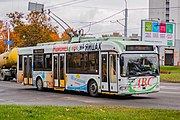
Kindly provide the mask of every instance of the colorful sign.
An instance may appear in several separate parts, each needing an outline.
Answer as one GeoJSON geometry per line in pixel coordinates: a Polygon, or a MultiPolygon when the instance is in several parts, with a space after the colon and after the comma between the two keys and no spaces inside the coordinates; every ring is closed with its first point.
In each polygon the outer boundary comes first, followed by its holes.
{"type": "Polygon", "coordinates": [[[160,23],[160,33],[166,33],[166,24],[164,23],[160,23]]]}
{"type": "Polygon", "coordinates": [[[85,51],[97,51],[101,50],[101,44],[103,43],[99,42],[101,43],[87,43],[79,44],[71,45],[67,46],[69,45],[63,46],[54,46],[53,48],[53,52],[65,52],[69,51],[70,52],[85,51]]]}
{"type": "Polygon", "coordinates": [[[153,32],[154,32],[158,33],[159,31],[159,23],[157,22],[153,22],[152,31],[153,32]]]}
{"type": "Polygon", "coordinates": [[[145,25],[145,31],[148,32],[152,32],[152,22],[146,22],[145,25]]]}
{"type": "Polygon", "coordinates": [[[101,43],[85,43],[87,44],[83,44],[80,46],[80,50],[91,51],[97,50],[101,50],[101,43]]]}
{"type": "Polygon", "coordinates": [[[142,41],[150,42],[155,44],[159,46],[174,46],[175,36],[175,23],[168,23],[155,21],[143,20],[142,21],[142,28],[141,32],[142,30],[141,37],[142,41]]]}
{"type": "Polygon", "coordinates": [[[68,51],[68,46],[61,46],[57,47],[53,47],[53,52],[61,52],[68,51]]]}
{"type": "Polygon", "coordinates": [[[173,25],[171,24],[166,24],[166,32],[169,34],[173,34],[173,25]]]}

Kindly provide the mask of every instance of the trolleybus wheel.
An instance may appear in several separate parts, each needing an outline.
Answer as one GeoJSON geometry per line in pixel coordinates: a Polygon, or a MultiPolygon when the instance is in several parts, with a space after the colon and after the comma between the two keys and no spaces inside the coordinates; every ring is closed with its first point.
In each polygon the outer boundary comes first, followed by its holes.
{"type": "Polygon", "coordinates": [[[1,74],[0,78],[2,81],[6,81],[7,79],[7,78],[3,72],[1,72],[1,74]]]}
{"type": "Polygon", "coordinates": [[[98,96],[98,88],[97,83],[93,80],[92,79],[88,85],[88,89],[89,95],[95,97],[93,96],[98,96]]]}
{"type": "Polygon", "coordinates": [[[37,89],[38,91],[42,91],[43,89],[43,84],[41,78],[38,78],[36,82],[37,89]]]}

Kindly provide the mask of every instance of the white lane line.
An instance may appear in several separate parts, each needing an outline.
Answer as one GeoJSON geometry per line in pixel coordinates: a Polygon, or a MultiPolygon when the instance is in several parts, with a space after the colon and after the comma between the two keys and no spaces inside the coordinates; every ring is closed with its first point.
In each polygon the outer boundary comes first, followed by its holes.
{"type": "Polygon", "coordinates": [[[172,94],[176,94],[180,96],[180,92],[177,92],[173,91],[175,92],[167,91],[161,91],[158,93],[163,93],[172,94]]]}
{"type": "Polygon", "coordinates": [[[160,86],[161,89],[169,89],[176,90],[180,90],[180,87],[170,86],[172,87],[168,86],[160,86]]]}

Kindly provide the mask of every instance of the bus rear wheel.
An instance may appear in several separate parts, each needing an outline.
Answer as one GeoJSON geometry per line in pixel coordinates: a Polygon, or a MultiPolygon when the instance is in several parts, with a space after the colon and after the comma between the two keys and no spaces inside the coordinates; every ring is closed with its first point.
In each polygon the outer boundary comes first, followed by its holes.
{"type": "Polygon", "coordinates": [[[41,78],[38,78],[36,82],[36,86],[38,91],[42,91],[43,89],[43,84],[41,78]]]}
{"type": "Polygon", "coordinates": [[[98,96],[98,88],[97,83],[93,80],[91,80],[88,85],[88,89],[89,95],[93,97],[98,96]]]}
{"type": "Polygon", "coordinates": [[[4,72],[1,72],[0,76],[0,80],[4,81],[8,81],[8,77],[6,76],[4,72]]]}

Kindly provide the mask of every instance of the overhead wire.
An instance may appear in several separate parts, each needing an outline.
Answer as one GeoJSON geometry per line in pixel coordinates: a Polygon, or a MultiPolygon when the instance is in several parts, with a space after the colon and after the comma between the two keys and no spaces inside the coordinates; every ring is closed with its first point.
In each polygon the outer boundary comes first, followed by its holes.
{"type": "MultiPolygon", "coordinates": [[[[115,16],[123,12],[125,10],[121,10],[123,11],[120,11],[116,13],[115,13],[112,15],[100,20],[96,21],[88,22],[84,22],[80,21],[79,23],[89,23],[88,25],[82,26],[77,29],[81,29],[84,28],[89,27],[88,31],[85,33],[88,33],[93,25],[100,23],[107,22],[113,22],[111,21],[104,21],[115,16]]],[[[65,2],[54,5],[48,6],[48,7],[52,9],[56,9],[58,7],[63,7],[72,5],[88,1],[89,0],[74,0],[66,2],[65,2]]],[[[135,8],[129,9],[127,10],[131,11],[142,10],[140,11],[144,10],[155,9],[155,10],[162,9],[166,9],[166,7],[159,7],[157,8],[135,8]]],[[[106,9],[111,10],[109,9],[113,10],[117,10],[119,9],[104,8],[95,7],[85,6],[72,6],[74,7],[78,7],[89,8],[102,9],[106,9]]],[[[168,8],[175,9],[179,9],[180,7],[170,7],[168,8]]],[[[130,30],[129,28],[128,30],[130,30]]]]}
{"type": "MultiPolygon", "coordinates": [[[[85,24],[94,23],[98,21],[75,21],[71,20],[65,20],[70,22],[68,23],[80,23],[85,24]]],[[[118,20],[110,20],[108,21],[103,21],[100,23],[113,23],[111,22],[116,21],[118,20]]],[[[119,22],[120,21],[124,20],[124,18],[122,19],[118,19],[119,22]]]]}
{"type": "Polygon", "coordinates": [[[77,0],[77,3],[76,1],[74,2],[68,3],[63,5],[59,5],[49,8],[51,9],[55,9],[61,7],[71,6],[72,5],[81,3],[89,1],[90,0],[79,0],[81,1],[77,0]]]}
{"type": "MultiPolygon", "coordinates": [[[[123,12],[125,10],[122,10],[118,12],[113,14],[112,15],[102,19],[96,22],[92,23],[91,26],[102,22],[117,15],[123,12]]],[[[90,25],[84,25],[86,26],[78,27],[82,29],[83,28],[89,27],[90,25]]]]}
{"type": "Polygon", "coordinates": [[[77,1],[80,1],[78,0],[70,0],[72,1],[68,1],[56,4],[48,6],[45,7],[49,9],[52,7],[55,7],[56,6],[65,4],[77,1]]]}
{"type": "MultiPolygon", "coordinates": [[[[123,29],[120,30],[110,31],[99,32],[97,33],[91,33],[92,35],[105,34],[106,33],[119,32],[123,31],[123,29]]],[[[141,28],[141,27],[136,27],[138,28],[129,28],[128,30],[142,29],[141,28]]]]}
{"type": "Polygon", "coordinates": [[[98,7],[85,6],[79,6],[75,5],[77,6],[73,6],[71,7],[75,7],[88,8],[99,9],[112,10],[118,10],[119,12],[119,9],[106,8],[98,7]]]}
{"type": "Polygon", "coordinates": [[[91,29],[91,21],[90,24],[89,28],[85,34],[86,35],[91,29]]]}
{"type": "MultiPolygon", "coordinates": [[[[120,10],[117,8],[118,9],[114,8],[106,8],[98,7],[84,6],[72,6],[75,7],[90,8],[99,9],[114,10],[120,10]]],[[[166,9],[166,7],[155,7],[151,8],[132,8],[127,10],[132,10],[130,11],[135,10],[143,10],[156,9],[166,9]]],[[[180,7],[168,7],[172,9],[176,9],[180,8],[180,7]]]]}

